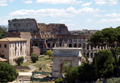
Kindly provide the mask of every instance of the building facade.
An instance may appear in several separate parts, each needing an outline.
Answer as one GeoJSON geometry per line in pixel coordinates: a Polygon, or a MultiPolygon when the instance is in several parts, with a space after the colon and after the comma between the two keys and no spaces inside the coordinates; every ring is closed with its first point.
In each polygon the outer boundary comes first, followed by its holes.
{"type": "Polygon", "coordinates": [[[22,38],[15,38],[17,37],[9,38],[11,37],[7,38],[0,39],[0,57],[7,59],[10,64],[15,64],[14,59],[18,58],[19,57],[23,57],[25,61],[26,57],[26,40],[22,38]]]}
{"type": "MultiPolygon", "coordinates": [[[[44,54],[47,50],[52,49],[54,47],[72,47],[79,48],[81,47],[83,51],[83,53],[81,54],[87,55],[89,59],[91,59],[95,56],[98,51],[103,49],[107,49],[107,46],[101,46],[103,47],[99,46],[93,47],[89,45],[87,41],[88,41],[88,39],[92,34],[87,33],[85,34],[71,34],[68,30],[67,26],[64,24],[57,24],[49,23],[51,24],[40,23],[36,23],[38,22],[34,19],[11,19],[13,20],[8,20],[9,27],[8,34],[7,33],[6,37],[14,37],[14,36],[23,38],[27,40],[26,46],[27,50],[27,56],[31,55],[31,54],[33,51],[33,46],[36,47],[38,47],[40,50],[40,54],[44,54]]],[[[38,51],[37,53],[39,53],[38,51]]]]}

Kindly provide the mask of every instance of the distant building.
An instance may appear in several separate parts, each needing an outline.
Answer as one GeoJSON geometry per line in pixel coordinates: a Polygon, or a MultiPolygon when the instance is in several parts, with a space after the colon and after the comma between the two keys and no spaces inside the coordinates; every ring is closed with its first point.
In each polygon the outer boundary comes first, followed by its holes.
{"type": "Polygon", "coordinates": [[[6,38],[0,39],[0,57],[6,59],[7,59],[10,64],[15,64],[14,59],[15,59],[22,56],[23,56],[25,60],[26,56],[26,40],[22,38],[14,37],[13,38],[11,37],[12,38],[8,37],[6,38]]]}
{"type": "Polygon", "coordinates": [[[46,51],[51,49],[51,50],[55,47],[68,47],[73,48],[71,47],[78,48],[82,48],[82,53],[83,55],[87,55],[88,58],[92,60],[95,55],[96,57],[97,52],[99,52],[99,50],[107,49],[107,46],[100,46],[92,47],[92,46],[88,44],[88,38],[90,38],[92,34],[93,34],[99,30],[85,30],[87,29],[81,30],[69,31],[66,25],[64,24],[57,24],[53,23],[47,24],[43,23],[39,23],[34,19],[27,18],[25,19],[14,19],[8,20],[8,32],[6,36],[4,37],[19,37],[23,38],[27,40],[26,47],[26,54],[27,56],[31,56],[32,53],[35,53],[39,55],[45,54],[46,51]]]}

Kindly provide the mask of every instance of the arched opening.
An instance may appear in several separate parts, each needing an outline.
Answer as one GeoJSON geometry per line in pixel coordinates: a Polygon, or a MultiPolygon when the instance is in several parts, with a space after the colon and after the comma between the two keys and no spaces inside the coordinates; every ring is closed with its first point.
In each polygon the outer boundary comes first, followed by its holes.
{"type": "Polygon", "coordinates": [[[64,77],[67,67],[68,68],[72,67],[71,62],[67,61],[63,61],[65,62],[61,63],[60,68],[60,72],[62,77],[64,77]]]}
{"type": "Polygon", "coordinates": [[[82,47],[84,50],[85,48],[85,42],[82,47]]]}
{"type": "Polygon", "coordinates": [[[87,44],[87,49],[89,49],[89,44],[87,44]]]}
{"type": "Polygon", "coordinates": [[[50,47],[50,43],[47,43],[47,46],[50,47]]]}
{"type": "Polygon", "coordinates": [[[55,47],[55,43],[53,43],[52,47],[55,47]]]}
{"type": "Polygon", "coordinates": [[[78,47],[81,47],[81,44],[79,42],[78,47]]]}
{"type": "Polygon", "coordinates": [[[91,46],[91,49],[93,49],[93,46],[91,46]]]}
{"type": "Polygon", "coordinates": [[[101,49],[103,49],[103,46],[101,46],[101,49]]]}
{"type": "Polygon", "coordinates": [[[69,47],[72,47],[72,44],[69,44],[69,47]]]}
{"type": "Polygon", "coordinates": [[[87,57],[89,58],[89,53],[87,53],[87,57]]]}
{"type": "Polygon", "coordinates": [[[94,56],[98,55],[96,54],[98,53],[94,53],[94,56]]]}
{"type": "Polygon", "coordinates": [[[41,42],[40,47],[41,51],[43,48],[43,44],[41,42]]]}
{"type": "Polygon", "coordinates": [[[35,46],[38,46],[37,42],[36,44],[35,42],[35,46]]]}
{"type": "Polygon", "coordinates": [[[93,58],[93,53],[91,53],[91,58],[93,58]]]}
{"type": "Polygon", "coordinates": [[[77,44],[75,42],[74,47],[77,47],[77,44]]]}
{"type": "Polygon", "coordinates": [[[60,46],[61,48],[61,44],[60,42],[60,46]]]}

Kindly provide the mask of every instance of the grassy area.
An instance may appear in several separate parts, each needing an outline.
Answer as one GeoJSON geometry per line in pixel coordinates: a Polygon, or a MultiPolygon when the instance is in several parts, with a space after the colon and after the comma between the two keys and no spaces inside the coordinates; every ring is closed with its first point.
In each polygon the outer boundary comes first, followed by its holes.
{"type": "MultiPolygon", "coordinates": [[[[32,63],[32,61],[30,60],[20,65],[25,66],[27,66],[32,65],[36,67],[38,67],[39,64],[46,65],[46,66],[47,67],[42,69],[48,72],[52,72],[52,66],[48,64],[52,63],[52,59],[50,58],[49,60],[49,57],[45,55],[41,56],[40,55],[38,61],[35,62],[37,63],[32,63]]],[[[37,69],[36,71],[38,71],[37,69]]]]}

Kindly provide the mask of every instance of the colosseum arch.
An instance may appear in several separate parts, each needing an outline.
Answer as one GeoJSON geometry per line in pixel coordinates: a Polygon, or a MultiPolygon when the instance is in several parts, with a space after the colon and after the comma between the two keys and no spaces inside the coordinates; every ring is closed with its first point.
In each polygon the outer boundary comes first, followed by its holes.
{"type": "Polygon", "coordinates": [[[81,56],[82,58],[81,50],[83,49],[79,48],[71,48],[65,47],[67,48],[64,47],[62,48],[53,48],[53,53],[52,57],[53,61],[53,67],[52,76],[55,77],[62,77],[61,66],[65,61],[66,61],[70,62],[72,67],[76,66],[81,65],[81,56]]]}
{"type": "Polygon", "coordinates": [[[69,47],[72,47],[72,44],[70,42],[69,47]]]}
{"type": "Polygon", "coordinates": [[[84,42],[82,48],[85,49],[85,44],[84,42]]]}
{"type": "Polygon", "coordinates": [[[75,42],[74,47],[77,47],[77,44],[75,42]]]}
{"type": "Polygon", "coordinates": [[[80,44],[79,42],[78,47],[81,47],[81,43],[80,44]]]}
{"type": "Polygon", "coordinates": [[[47,43],[47,47],[51,48],[50,47],[50,43],[47,43]]]}

